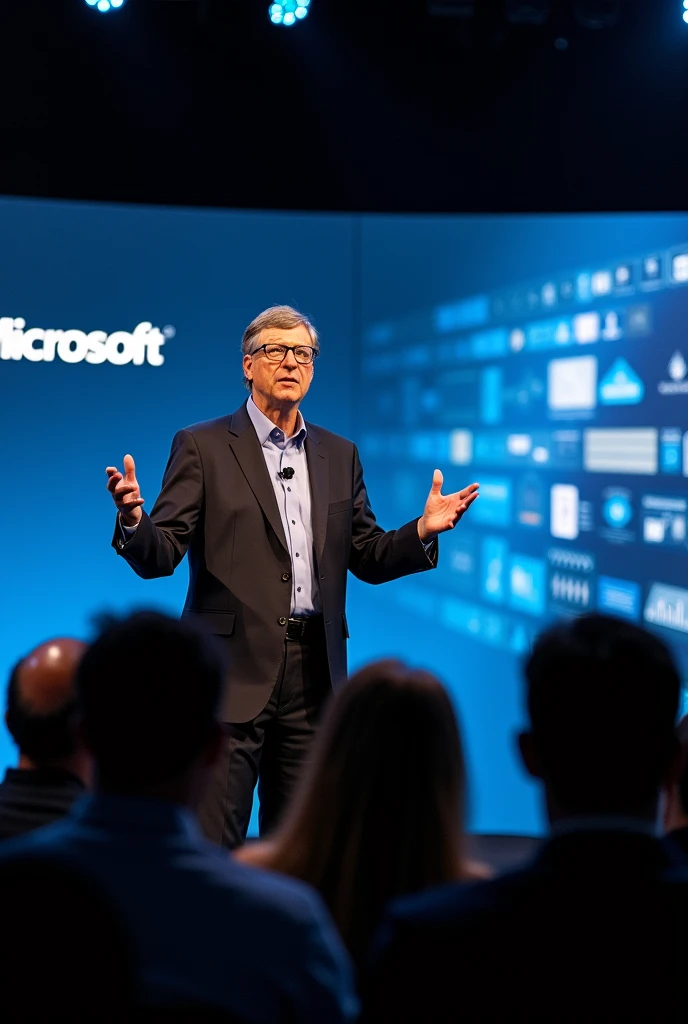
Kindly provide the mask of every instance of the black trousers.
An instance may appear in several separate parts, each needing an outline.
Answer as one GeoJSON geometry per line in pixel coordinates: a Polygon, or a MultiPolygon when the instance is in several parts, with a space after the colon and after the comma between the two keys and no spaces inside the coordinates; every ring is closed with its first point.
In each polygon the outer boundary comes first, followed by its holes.
{"type": "Polygon", "coordinates": [[[237,848],[244,842],[251,815],[254,790],[258,783],[260,836],[264,837],[275,829],[308,757],[322,711],[331,691],[323,628],[307,641],[286,640],[280,674],[268,704],[256,718],[246,723],[227,725],[223,749],[209,780],[198,810],[201,827],[210,840],[229,849],[237,848]]]}

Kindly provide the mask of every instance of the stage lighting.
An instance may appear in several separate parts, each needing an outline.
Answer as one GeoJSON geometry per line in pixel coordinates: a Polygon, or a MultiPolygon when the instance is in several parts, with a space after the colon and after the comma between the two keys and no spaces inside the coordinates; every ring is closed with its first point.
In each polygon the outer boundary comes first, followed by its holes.
{"type": "Polygon", "coordinates": [[[87,5],[102,13],[106,13],[112,10],[121,8],[125,2],[125,0],[85,0],[87,5]]]}
{"type": "Polygon", "coordinates": [[[683,0],[683,7],[684,9],[683,14],[683,18],[684,22],[688,24],[688,0],[683,0]]]}
{"type": "Polygon", "coordinates": [[[276,25],[283,25],[289,27],[304,19],[308,15],[311,0],[282,0],[271,4],[268,9],[268,14],[272,23],[276,25]]]}

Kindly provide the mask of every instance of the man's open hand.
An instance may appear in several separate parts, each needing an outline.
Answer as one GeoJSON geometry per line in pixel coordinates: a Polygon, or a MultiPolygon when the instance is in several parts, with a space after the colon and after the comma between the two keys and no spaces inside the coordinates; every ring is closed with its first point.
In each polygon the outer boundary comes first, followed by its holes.
{"type": "Polygon", "coordinates": [[[106,471],[108,478],[107,487],[120,513],[122,522],[126,526],[137,526],[142,516],[141,507],[145,501],[141,497],[138,483],[136,479],[134,458],[130,455],[125,455],[123,461],[124,475],[115,467],[107,467],[106,471]]]}
{"type": "Polygon", "coordinates": [[[479,483],[474,483],[458,492],[447,495],[443,495],[441,491],[443,480],[443,474],[439,469],[435,469],[433,475],[433,482],[426,503],[423,515],[418,521],[418,532],[421,540],[425,543],[433,539],[439,534],[453,529],[471,504],[479,497],[479,483]]]}

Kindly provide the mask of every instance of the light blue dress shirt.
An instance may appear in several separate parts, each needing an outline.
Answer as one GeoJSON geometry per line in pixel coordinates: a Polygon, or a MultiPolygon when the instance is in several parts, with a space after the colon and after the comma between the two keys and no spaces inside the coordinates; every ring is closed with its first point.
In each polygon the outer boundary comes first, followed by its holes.
{"type": "MultiPolygon", "coordinates": [[[[321,613],[322,609],[315,562],[311,506],[311,493],[305,445],[307,433],[302,414],[298,412],[296,433],[289,439],[258,408],[250,396],[247,403],[247,411],[257,435],[274,490],[292,564],[292,586],[290,615],[305,617],[321,613]],[[294,468],[294,474],[288,482],[278,475],[287,466],[294,468]]],[[[125,541],[133,535],[137,527],[126,526],[119,521],[125,541]]]]}
{"type": "Polygon", "coordinates": [[[297,414],[296,433],[290,438],[260,411],[250,396],[247,403],[247,411],[256,432],[274,490],[292,564],[291,616],[308,616],[321,613],[321,603],[315,563],[311,505],[311,492],[305,445],[307,432],[301,412],[297,414]],[[289,481],[278,475],[287,467],[293,467],[294,474],[289,481]]]}

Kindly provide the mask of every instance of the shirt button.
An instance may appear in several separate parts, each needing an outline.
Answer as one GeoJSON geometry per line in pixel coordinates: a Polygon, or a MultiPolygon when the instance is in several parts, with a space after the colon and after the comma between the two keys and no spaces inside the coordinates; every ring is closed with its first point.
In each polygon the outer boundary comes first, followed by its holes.
{"type": "Polygon", "coordinates": [[[295,525],[295,521],[292,519],[291,521],[292,525],[295,525]]]}
{"type": "Polygon", "coordinates": [[[291,487],[287,487],[287,491],[291,492],[291,487]]]}
{"type": "Polygon", "coordinates": [[[301,587],[299,587],[301,586],[297,587],[297,592],[301,593],[301,587]]]}
{"type": "Polygon", "coordinates": [[[299,553],[297,551],[295,554],[296,557],[299,557],[299,553]]]}
{"type": "Polygon", "coordinates": [[[283,616],[281,616],[278,621],[280,626],[283,626],[287,624],[287,618],[283,616]]]}
{"type": "Polygon", "coordinates": [[[286,582],[290,580],[291,578],[291,574],[287,572],[286,572],[282,574],[282,581],[286,582]]]}

